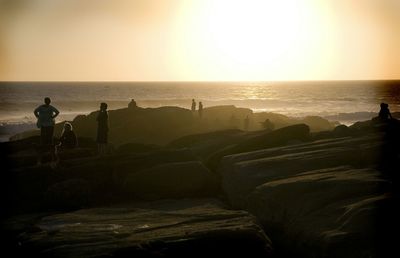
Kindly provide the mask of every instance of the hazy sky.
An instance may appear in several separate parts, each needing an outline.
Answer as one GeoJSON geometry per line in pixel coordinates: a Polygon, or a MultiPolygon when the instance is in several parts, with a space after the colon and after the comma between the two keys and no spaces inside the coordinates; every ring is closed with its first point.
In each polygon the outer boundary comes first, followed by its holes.
{"type": "Polygon", "coordinates": [[[0,80],[79,80],[84,81],[121,80],[125,81],[164,80],[208,81],[213,80],[319,80],[370,79],[400,79],[400,0],[177,0],[0,0],[0,80]]]}

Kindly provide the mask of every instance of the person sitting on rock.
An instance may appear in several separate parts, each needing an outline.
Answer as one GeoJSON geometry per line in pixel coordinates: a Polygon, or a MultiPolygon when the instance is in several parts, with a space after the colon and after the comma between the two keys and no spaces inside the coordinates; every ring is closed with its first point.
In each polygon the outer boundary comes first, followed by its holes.
{"type": "Polygon", "coordinates": [[[72,124],[68,122],[65,122],[64,126],[60,140],[60,144],[57,146],[60,146],[62,148],[71,149],[77,147],[77,139],[76,135],[73,130],[72,124]]]}
{"type": "Polygon", "coordinates": [[[133,98],[129,104],[128,105],[129,110],[130,109],[134,109],[137,108],[137,104],[135,100],[133,98]]]}
{"type": "Polygon", "coordinates": [[[60,142],[59,144],[55,146],[56,162],[57,164],[60,160],[60,158],[58,154],[63,150],[68,149],[72,149],[76,147],[77,147],[78,143],[76,135],[73,130],[72,124],[68,122],[66,122],[65,121],[63,130],[60,138],[60,142]]]}
{"type": "Polygon", "coordinates": [[[389,107],[389,105],[385,103],[381,103],[380,105],[379,118],[382,121],[388,121],[389,119],[393,119],[391,115],[390,111],[388,107],[389,107]]]}
{"type": "Polygon", "coordinates": [[[263,122],[261,122],[263,128],[267,131],[273,131],[275,128],[274,124],[268,119],[267,119],[263,122]]]}

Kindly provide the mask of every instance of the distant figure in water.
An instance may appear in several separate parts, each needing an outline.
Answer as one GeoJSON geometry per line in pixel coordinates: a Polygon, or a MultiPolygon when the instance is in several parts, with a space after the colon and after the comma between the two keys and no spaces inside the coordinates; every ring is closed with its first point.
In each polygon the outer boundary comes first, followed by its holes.
{"type": "Polygon", "coordinates": [[[388,121],[389,119],[393,119],[390,112],[389,107],[389,105],[385,103],[381,103],[380,105],[379,118],[382,121],[388,121]]]}
{"type": "Polygon", "coordinates": [[[134,109],[137,108],[137,104],[135,100],[133,98],[129,104],[128,105],[129,110],[130,109],[134,109]]]}
{"type": "Polygon", "coordinates": [[[248,131],[249,125],[249,119],[248,114],[244,120],[244,130],[247,131],[248,131]]]}
{"type": "Polygon", "coordinates": [[[45,152],[49,151],[51,155],[52,163],[55,159],[54,147],[53,142],[54,127],[55,123],[55,118],[58,116],[59,112],[56,108],[50,105],[51,101],[49,97],[45,97],[44,102],[45,104],[41,105],[34,110],[34,114],[37,119],[37,127],[41,129],[40,140],[40,148],[38,158],[37,165],[42,165],[42,157],[45,152]]]}
{"type": "Polygon", "coordinates": [[[59,163],[60,159],[59,154],[62,150],[71,149],[77,147],[78,143],[76,135],[73,130],[72,124],[68,122],[65,122],[64,125],[60,139],[60,143],[59,144],[55,146],[56,162],[57,163],[59,163]]]}
{"type": "Polygon", "coordinates": [[[196,103],[194,99],[192,99],[191,111],[194,112],[195,112],[196,108],[196,103]]]}
{"type": "Polygon", "coordinates": [[[202,118],[203,109],[203,105],[202,102],[199,102],[199,108],[198,109],[199,117],[202,118]]]}
{"type": "Polygon", "coordinates": [[[108,122],[108,116],[107,107],[108,107],[106,103],[101,103],[100,108],[100,110],[96,119],[98,124],[97,131],[97,136],[96,140],[98,145],[98,152],[101,156],[105,154],[106,154],[108,139],[108,133],[109,129],[108,122]]]}

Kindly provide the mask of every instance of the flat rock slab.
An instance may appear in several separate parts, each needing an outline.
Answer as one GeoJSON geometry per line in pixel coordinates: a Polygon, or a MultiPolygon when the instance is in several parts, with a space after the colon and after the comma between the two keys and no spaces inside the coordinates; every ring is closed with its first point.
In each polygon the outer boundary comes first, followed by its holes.
{"type": "Polygon", "coordinates": [[[33,223],[28,223],[21,218],[10,219],[4,226],[10,234],[20,231],[14,242],[16,254],[44,257],[164,257],[184,256],[189,257],[203,257],[207,255],[220,255],[250,257],[270,257],[272,253],[271,243],[253,216],[246,212],[225,209],[219,201],[212,199],[185,199],[183,200],[167,200],[145,203],[139,203],[100,208],[85,209],[67,213],[45,216],[33,223]]]}
{"type": "Polygon", "coordinates": [[[256,216],[273,242],[276,251],[283,257],[381,257],[397,246],[392,244],[390,234],[397,234],[397,213],[393,212],[398,201],[391,194],[392,184],[379,169],[379,156],[382,149],[382,141],[379,135],[363,137],[327,140],[244,153],[225,157],[218,171],[222,177],[222,187],[232,205],[248,211],[256,216]]]}

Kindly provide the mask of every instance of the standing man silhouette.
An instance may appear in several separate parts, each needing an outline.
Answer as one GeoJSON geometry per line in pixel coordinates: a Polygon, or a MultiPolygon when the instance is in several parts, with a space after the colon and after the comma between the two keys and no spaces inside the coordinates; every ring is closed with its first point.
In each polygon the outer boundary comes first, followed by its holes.
{"type": "Polygon", "coordinates": [[[194,99],[192,99],[191,111],[194,112],[195,112],[196,108],[196,103],[194,99]]]}
{"type": "Polygon", "coordinates": [[[98,152],[101,157],[107,153],[108,135],[109,128],[108,119],[108,114],[107,110],[108,106],[105,102],[100,104],[100,109],[96,120],[98,124],[97,129],[97,136],[96,141],[98,145],[98,152]]]}
{"type": "Polygon", "coordinates": [[[203,109],[203,105],[202,102],[199,102],[199,106],[198,110],[199,114],[199,117],[202,118],[203,109]]]}
{"type": "Polygon", "coordinates": [[[47,97],[43,100],[45,104],[41,105],[34,110],[34,114],[37,119],[37,127],[40,128],[41,132],[40,138],[41,142],[40,141],[41,148],[38,159],[38,165],[41,165],[42,161],[42,156],[45,151],[50,151],[53,162],[55,159],[55,155],[53,143],[53,136],[54,132],[55,118],[58,116],[59,112],[56,108],[50,105],[51,101],[49,97],[47,97]]]}

